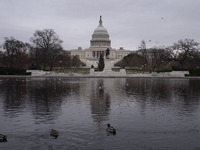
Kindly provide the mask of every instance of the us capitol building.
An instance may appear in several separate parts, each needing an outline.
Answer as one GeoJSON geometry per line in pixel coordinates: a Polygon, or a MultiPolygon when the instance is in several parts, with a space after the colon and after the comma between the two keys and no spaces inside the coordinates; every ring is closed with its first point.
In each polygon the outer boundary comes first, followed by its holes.
{"type": "Polygon", "coordinates": [[[132,51],[123,49],[123,47],[120,47],[120,49],[113,49],[111,46],[111,40],[109,39],[109,35],[107,30],[103,25],[102,17],[100,16],[99,24],[97,28],[94,31],[92,35],[92,39],[90,41],[90,47],[83,50],[80,46],[78,49],[70,50],[70,52],[71,56],[75,56],[78,55],[81,61],[84,62],[89,68],[92,64],[95,67],[97,67],[100,55],[103,55],[104,59],[106,58],[106,51],[108,48],[110,53],[109,55],[109,59],[111,63],[111,66],[115,66],[113,65],[123,59],[123,57],[128,55],[132,51]]]}

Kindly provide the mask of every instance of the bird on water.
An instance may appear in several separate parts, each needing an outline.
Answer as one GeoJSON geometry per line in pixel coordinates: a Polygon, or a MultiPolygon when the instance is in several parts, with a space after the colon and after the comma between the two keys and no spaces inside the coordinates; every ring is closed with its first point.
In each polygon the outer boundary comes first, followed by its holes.
{"type": "Polygon", "coordinates": [[[109,124],[107,124],[107,128],[106,131],[115,135],[116,133],[116,129],[109,124]]]}
{"type": "Polygon", "coordinates": [[[7,136],[2,134],[0,134],[0,142],[7,142],[7,136]]]}
{"type": "Polygon", "coordinates": [[[50,133],[50,135],[56,139],[57,137],[58,139],[59,134],[57,130],[52,129],[50,133]]]}

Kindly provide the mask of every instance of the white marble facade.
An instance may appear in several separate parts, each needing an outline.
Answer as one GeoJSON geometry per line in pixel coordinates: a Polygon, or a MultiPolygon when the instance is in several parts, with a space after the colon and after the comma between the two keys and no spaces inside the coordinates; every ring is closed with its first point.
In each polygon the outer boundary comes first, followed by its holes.
{"type": "Polygon", "coordinates": [[[101,16],[100,17],[99,24],[97,28],[94,31],[92,35],[92,39],[90,41],[90,46],[88,49],[84,49],[84,51],[80,46],[78,49],[70,50],[70,52],[71,56],[75,56],[78,55],[81,61],[82,61],[87,65],[85,66],[90,66],[92,65],[96,67],[99,59],[100,55],[103,55],[105,59],[106,57],[106,50],[108,49],[110,50],[110,54],[109,57],[111,61],[111,66],[115,65],[113,64],[119,61],[125,56],[126,56],[132,52],[130,50],[126,50],[121,47],[118,49],[113,49],[111,46],[111,40],[109,39],[109,35],[106,28],[103,26],[103,22],[101,16]]]}

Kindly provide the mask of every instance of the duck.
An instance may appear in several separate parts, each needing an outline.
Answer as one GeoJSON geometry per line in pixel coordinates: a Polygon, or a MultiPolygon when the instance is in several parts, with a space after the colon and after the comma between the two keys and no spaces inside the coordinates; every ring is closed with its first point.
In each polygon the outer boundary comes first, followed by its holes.
{"type": "Polygon", "coordinates": [[[5,135],[0,134],[0,142],[7,142],[7,136],[5,135]]]}
{"type": "Polygon", "coordinates": [[[116,129],[109,124],[107,124],[107,128],[106,131],[113,134],[116,134],[116,129]]]}
{"type": "Polygon", "coordinates": [[[59,134],[57,130],[51,129],[50,135],[56,139],[57,137],[58,139],[59,134]]]}

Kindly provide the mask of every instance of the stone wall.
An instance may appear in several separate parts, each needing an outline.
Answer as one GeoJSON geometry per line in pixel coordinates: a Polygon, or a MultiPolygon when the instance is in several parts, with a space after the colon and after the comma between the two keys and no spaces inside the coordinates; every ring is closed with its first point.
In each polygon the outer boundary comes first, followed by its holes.
{"type": "Polygon", "coordinates": [[[152,76],[155,77],[185,77],[185,75],[189,74],[189,71],[174,71],[170,72],[164,72],[162,73],[152,72],[152,76]]]}

